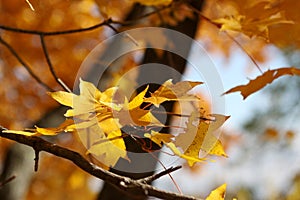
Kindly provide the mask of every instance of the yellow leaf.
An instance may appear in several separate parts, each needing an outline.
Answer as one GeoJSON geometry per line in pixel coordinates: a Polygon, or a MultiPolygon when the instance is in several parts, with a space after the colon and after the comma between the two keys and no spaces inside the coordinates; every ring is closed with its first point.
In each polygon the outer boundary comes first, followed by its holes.
{"type": "Polygon", "coordinates": [[[127,110],[122,110],[119,112],[117,112],[113,115],[120,120],[120,124],[125,125],[147,126],[155,125],[156,126],[162,126],[164,125],[160,123],[159,120],[154,117],[149,110],[144,110],[139,108],[135,108],[135,109],[129,111],[127,110]]]}
{"type": "Polygon", "coordinates": [[[62,132],[72,131],[75,129],[71,128],[74,124],[74,121],[70,119],[68,119],[66,120],[57,127],[51,128],[42,128],[35,126],[36,130],[37,133],[43,135],[56,135],[62,132]]]}
{"type": "Polygon", "coordinates": [[[145,137],[150,139],[161,147],[162,147],[162,143],[168,143],[172,141],[171,138],[175,137],[174,136],[170,134],[165,134],[157,132],[152,130],[151,133],[152,134],[146,133],[144,135],[145,137]]]}
{"type": "Polygon", "coordinates": [[[103,132],[107,134],[113,131],[120,131],[120,129],[121,125],[119,124],[118,119],[112,118],[113,117],[109,118],[108,118],[98,122],[98,124],[103,131],[103,132]]]}
{"type": "Polygon", "coordinates": [[[87,100],[92,102],[95,103],[99,100],[102,94],[94,85],[95,84],[89,83],[91,82],[83,81],[80,77],[80,82],[79,86],[80,90],[80,96],[84,96],[87,100]]]}
{"type": "Polygon", "coordinates": [[[75,94],[62,91],[58,91],[60,92],[49,92],[48,94],[54,99],[61,104],[69,107],[73,107],[73,99],[75,95],[75,94]]]}
{"type": "Polygon", "coordinates": [[[165,125],[163,124],[154,116],[153,115],[150,111],[147,111],[145,115],[142,116],[137,119],[137,124],[141,126],[157,126],[162,127],[165,125]]]}
{"type": "Polygon", "coordinates": [[[110,132],[107,138],[103,138],[103,139],[97,142],[97,144],[91,146],[91,148],[87,151],[97,156],[97,159],[107,166],[111,167],[115,166],[115,165],[120,158],[128,159],[127,156],[125,144],[123,139],[118,137],[122,135],[121,131],[119,129],[118,131],[114,131],[110,132]]]}
{"type": "Polygon", "coordinates": [[[4,130],[1,132],[6,133],[10,133],[23,135],[28,136],[34,136],[38,134],[35,132],[27,131],[13,130],[4,130]]]}
{"type": "Polygon", "coordinates": [[[148,85],[144,90],[144,91],[141,92],[136,96],[129,102],[128,109],[131,110],[137,108],[143,103],[144,97],[149,87],[148,85]]]}
{"type": "MultiPolygon", "coordinates": [[[[184,155],[195,158],[199,157],[200,150],[212,155],[222,156],[227,157],[226,153],[224,151],[223,147],[221,143],[213,134],[229,117],[228,116],[218,115],[217,114],[211,115],[215,119],[209,123],[202,120],[196,124],[194,123],[197,122],[199,113],[195,112],[192,112],[187,124],[186,132],[180,134],[175,138],[175,142],[176,146],[181,147],[184,151],[184,155]]],[[[193,166],[196,161],[188,160],[189,166],[193,166]]]]}
{"type": "Polygon", "coordinates": [[[189,164],[191,167],[190,163],[194,163],[193,164],[196,162],[202,162],[206,160],[205,158],[200,158],[197,156],[194,157],[192,156],[181,153],[179,149],[176,147],[174,143],[170,142],[171,143],[165,143],[166,146],[176,155],[186,160],[189,164]]]}
{"type": "Polygon", "coordinates": [[[212,191],[206,199],[207,200],[224,200],[226,191],[226,184],[224,184],[220,186],[219,187],[212,191]]]}
{"type": "Polygon", "coordinates": [[[289,67],[291,68],[282,68],[271,70],[269,70],[265,72],[261,75],[256,78],[257,79],[251,80],[245,85],[243,85],[237,86],[225,92],[224,94],[227,94],[235,92],[241,92],[242,95],[245,100],[249,95],[250,95],[265,87],[266,85],[271,83],[276,79],[284,75],[295,75],[300,76],[300,69],[298,69],[294,67],[289,67]]]}
{"type": "Polygon", "coordinates": [[[157,107],[162,103],[166,101],[174,101],[188,99],[192,100],[195,98],[186,94],[189,91],[196,86],[202,84],[202,82],[197,82],[185,81],[179,82],[175,84],[172,83],[172,80],[168,80],[160,86],[158,90],[151,94],[151,97],[145,99],[144,102],[152,103],[153,104],[157,107]]]}

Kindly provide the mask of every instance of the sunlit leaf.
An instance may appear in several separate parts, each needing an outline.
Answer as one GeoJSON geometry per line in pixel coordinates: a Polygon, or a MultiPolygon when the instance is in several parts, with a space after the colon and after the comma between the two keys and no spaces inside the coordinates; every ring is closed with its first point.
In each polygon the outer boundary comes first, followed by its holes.
{"type": "Polygon", "coordinates": [[[224,200],[226,191],[226,184],[224,184],[220,186],[211,192],[207,198],[206,196],[206,200],[224,200]]]}
{"type": "Polygon", "coordinates": [[[151,94],[151,97],[145,99],[144,102],[152,103],[153,104],[157,107],[162,103],[166,101],[170,101],[187,100],[191,100],[195,99],[195,97],[187,95],[188,90],[189,91],[196,86],[202,84],[202,82],[197,82],[185,81],[179,82],[175,84],[172,83],[172,80],[167,80],[164,84],[160,86],[158,90],[151,94]]]}
{"type": "Polygon", "coordinates": [[[107,138],[103,138],[103,139],[97,142],[97,144],[91,146],[91,148],[87,150],[89,152],[96,155],[98,160],[99,160],[104,164],[110,167],[115,166],[115,165],[120,158],[128,159],[127,156],[125,144],[123,139],[118,137],[122,135],[121,131],[114,131],[110,132],[107,138]]]}
{"type": "Polygon", "coordinates": [[[197,156],[192,156],[184,154],[176,147],[174,143],[170,142],[171,143],[165,143],[166,146],[177,156],[184,159],[189,163],[193,163],[206,161],[206,158],[200,158],[197,156]]]}
{"type": "Polygon", "coordinates": [[[54,92],[48,93],[51,97],[61,104],[69,107],[73,107],[73,104],[74,94],[62,91],[58,91],[60,92],[54,92]]]}
{"type": "Polygon", "coordinates": [[[149,87],[148,85],[145,89],[136,96],[130,101],[128,106],[128,110],[132,110],[138,107],[142,104],[146,93],[149,87]]]}
{"type": "Polygon", "coordinates": [[[1,132],[6,133],[10,133],[23,135],[28,136],[35,136],[37,133],[29,131],[25,131],[15,130],[4,130],[1,132]]]}
{"type": "Polygon", "coordinates": [[[152,130],[150,134],[149,133],[145,133],[144,135],[145,137],[150,139],[161,147],[162,147],[163,142],[164,143],[168,143],[172,141],[172,139],[174,136],[170,134],[165,134],[157,132],[152,130]]]}
{"type": "MultiPolygon", "coordinates": [[[[228,118],[227,116],[219,115],[211,115],[215,118],[214,121],[208,122],[203,121],[197,122],[197,112],[193,112],[189,119],[185,133],[181,133],[175,138],[175,142],[176,146],[181,147],[184,151],[184,155],[196,158],[199,157],[200,150],[212,155],[222,156],[226,157],[227,156],[220,141],[213,134],[228,118]]],[[[193,166],[195,162],[189,159],[188,164],[191,166],[193,166]]]]}

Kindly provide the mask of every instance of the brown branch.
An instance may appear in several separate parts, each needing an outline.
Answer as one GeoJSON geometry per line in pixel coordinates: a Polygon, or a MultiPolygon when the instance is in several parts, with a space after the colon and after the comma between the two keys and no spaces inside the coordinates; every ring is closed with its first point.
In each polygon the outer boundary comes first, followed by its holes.
{"type": "Polygon", "coordinates": [[[6,138],[31,147],[37,152],[44,151],[50,153],[54,155],[71,161],[80,168],[91,175],[92,175],[113,185],[119,189],[124,191],[130,194],[134,191],[136,193],[146,196],[151,196],[163,199],[167,199],[174,200],[172,199],[185,200],[196,200],[197,198],[190,196],[175,193],[158,189],[148,184],[148,180],[156,179],[162,176],[178,169],[178,167],[173,168],[165,170],[168,172],[162,172],[155,176],[151,176],[143,179],[138,180],[134,180],[125,176],[121,176],[111,172],[98,167],[88,161],[82,156],[79,153],[65,148],[49,142],[39,137],[33,136],[28,136],[10,133],[8,132],[1,132],[5,129],[1,128],[0,133],[0,137],[6,138]]]}
{"type": "Polygon", "coordinates": [[[90,31],[97,29],[103,26],[107,26],[115,31],[116,29],[110,25],[113,24],[117,24],[125,26],[127,26],[137,22],[139,20],[141,20],[159,12],[170,7],[172,5],[170,4],[154,11],[150,12],[140,16],[134,20],[128,20],[123,22],[119,21],[115,21],[110,18],[107,19],[102,22],[99,23],[85,28],[74,29],[59,31],[46,31],[32,30],[17,28],[4,25],[0,25],[0,29],[13,32],[28,34],[41,35],[46,36],[63,35],[83,32],[90,31]]]}
{"type": "Polygon", "coordinates": [[[19,55],[13,48],[13,47],[9,45],[6,41],[3,40],[1,36],[0,37],[0,43],[4,45],[14,56],[19,62],[27,71],[35,80],[47,90],[50,91],[54,91],[54,90],[40,79],[31,69],[19,55]]]}
{"type": "Polygon", "coordinates": [[[35,151],[35,155],[34,162],[35,160],[34,165],[34,171],[37,172],[38,171],[39,161],[39,155],[40,151],[36,150],[35,151]]]}
{"type": "Polygon", "coordinates": [[[53,31],[49,32],[45,31],[31,30],[24,29],[11,27],[3,25],[0,25],[0,27],[1,29],[13,32],[28,34],[41,35],[47,36],[60,35],[76,33],[84,32],[93,30],[108,24],[112,23],[110,19],[109,19],[102,22],[92,26],[86,28],[74,29],[59,31],[53,31]]]}
{"type": "Polygon", "coordinates": [[[148,177],[137,180],[148,184],[149,184],[155,180],[159,179],[161,177],[171,173],[182,168],[182,166],[178,166],[174,167],[171,167],[161,172],[148,177]]]}

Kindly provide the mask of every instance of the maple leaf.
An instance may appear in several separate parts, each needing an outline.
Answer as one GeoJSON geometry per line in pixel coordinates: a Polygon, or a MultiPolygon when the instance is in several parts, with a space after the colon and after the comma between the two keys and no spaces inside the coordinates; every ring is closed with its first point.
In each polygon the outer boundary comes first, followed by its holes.
{"type": "Polygon", "coordinates": [[[88,150],[88,152],[93,154],[97,156],[97,159],[101,161],[104,164],[110,167],[115,166],[115,165],[120,158],[123,158],[128,160],[127,156],[126,147],[123,139],[119,137],[122,135],[122,134],[120,130],[116,130],[118,131],[111,131],[108,135],[108,137],[104,137],[97,141],[96,144],[92,145],[88,150]]]}
{"type": "Polygon", "coordinates": [[[256,78],[257,79],[251,80],[245,85],[240,85],[233,88],[232,88],[224,93],[225,94],[227,94],[235,92],[241,92],[243,99],[245,99],[250,95],[265,87],[266,85],[271,83],[276,79],[284,75],[291,75],[291,76],[295,75],[300,76],[300,70],[294,67],[291,67],[287,68],[281,68],[277,69],[269,70],[265,72],[261,75],[256,78]]]}
{"type": "Polygon", "coordinates": [[[195,99],[195,97],[190,95],[185,94],[196,86],[202,84],[202,82],[198,82],[184,81],[173,84],[171,79],[165,82],[160,86],[158,90],[151,94],[151,97],[145,99],[144,102],[151,103],[157,107],[162,103],[166,101],[172,101],[187,100],[191,100],[195,99]]]}
{"type": "Polygon", "coordinates": [[[145,133],[144,135],[145,137],[150,139],[161,147],[162,147],[162,143],[168,143],[172,141],[171,139],[174,137],[173,135],[164,133],[160,133],[156,131],[153,131],[153,129],[149,135],[149,133],[145,133]]]}
{"type": "Polygon", "coordinates": [[[80,115],[88,113],[103,112],[108,112],[109,109],[117,110],[121,110],[121,105],[113,103],[113,98],[115,91],[116,93],[117,88],[115,87],[110,88],[103,92],[101,92],[91,83],[84,81],[81,78],[79,86],[80,90],[80,95],[75,94],[62,91],[48,93],[51,97],[63,105],[73,108],[68,110],[65,114],[66,117],[71,117],[80,115]]]}
{"type": "Polygon", "coordinates": [[[173,136],[168,134],[163,134],[155,131],[151,131],[151,134],[147,133],[144,136],[150,139],[161,147],[162,143],[166,145],[174,154],[184,159],[188,162],[189,166],[193,166],[197,162],[202,162],[208,160],[202,156],[200,159],[199,155],[200,149],[206,152],[211,155],[214,155],[227,157],[227,156],[220,141],[212,133],[217,130],[228,118],[227,116],[219,115],[214,114],[213,116],[215,121],[209,124],[205,122],[201,122],[196,127],[194,124],[195,120],[199,119],[198,113],[194,111],[191,115],[187,124],[186,132],[177,136],[174,144],[173,139],[172,141],[173,136]],[[184,154],[176,147],[179,147],[184,150],[184,154]]]}
{"type": "Polygon", "coordinates": [[[224,200],[226,191],[226,184],[224,184],[220,186],[214,190],[209,194],[210,195],[206,197],[206,200],[224,200]]]}
{"type": "MultiPolygon", "coordinates": [[[[184,151],[184,155],[191,157],[198,158],[201,150],[211,155],[214,155],[228,157],[224,151],[223,147],[221,143],[213,134],[229,117],[228,116],[218,115],[217,114],[211,115],[215,118],[213,122],[207,123],[209,122],[200,121],[196,127],[194,123],[197,118],[197,113],[193,112],[191,115],[187,124],[186,132],[178,135],[175,139],[176,146],[181,147],[184,151]]],[[[192,160],[188,160],[189,166],[193,166],[195,162],[192,160]]]]}
{"type": "Polygon", "coordinates": [[[125,102],[123,108],[119,111],[114,113],[114,116],[119,119],[121,124],[124,125],[129,125],[148,126],[152,126],[150,125],[157,126],[164,126],[160,121],[153,116],[150,110],[145,110],[140,108],[140,106],[144,101],[144,97],[149,87],[148,85],[143,91],[136,96],[128,103],[128,101],[125,97],[125,102]]]}

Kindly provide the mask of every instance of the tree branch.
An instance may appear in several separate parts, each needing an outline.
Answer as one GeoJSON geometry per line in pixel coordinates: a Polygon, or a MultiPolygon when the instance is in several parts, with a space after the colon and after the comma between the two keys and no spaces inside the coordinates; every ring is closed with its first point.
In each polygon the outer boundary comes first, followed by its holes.
{"type": "Polygon", "coordinates": [[[113,185],[119,189],[124,191],[130,194],[134,191],[135,193],[138,192],[138,194],[146,196],[151,196],[163,199],[167,199],[174,200],[172,199],[185,200],[196,200],[197,198],[190,196],[179,194],[158,189],[148,184],[149,180],[153,180],[178,169],[178,167],[167,169],[166,172],[162,172],[157,175],[138,180],[134,180],[125,176],[121,176],[111,172],[98,167],[88,161],[81,155],[79,153],[65,148],[49,142],[39,137],[33,136],[28,136],[15,134],[1,131],[5,130],[0,126],[0,136],[17,142],[31,147],[37,152],[44,151],[50,153],[54,155],[71,161],[80,168],[91,175],[92,175],[113,185]]]}
{"type": "Polygon", "coordinates": [[[43,33],[42,35],[41,33],[40,38],[41,43],[45,58],[52,75],[58,84],[60,84],[64,90],[70,93],[72,92],[66,85],[57,75],[52,64],[47,48],[46,43],[44,37],[43,33]]]}
{"type": "Polygon", "coordinates": [[[53,91],[53,89],[41,80],[31,69],[19,55],[13,48],[13,47],[9,45],[6,41],[3,40],[1,36],[0,37],[0,43],[4,45],[14,56],[27,71],[35,80],[47,90],[49,91],[53,91]]]}

